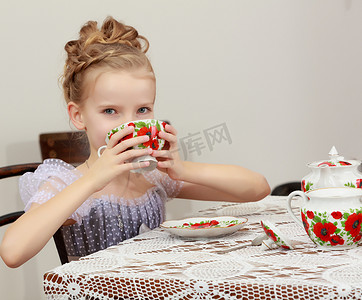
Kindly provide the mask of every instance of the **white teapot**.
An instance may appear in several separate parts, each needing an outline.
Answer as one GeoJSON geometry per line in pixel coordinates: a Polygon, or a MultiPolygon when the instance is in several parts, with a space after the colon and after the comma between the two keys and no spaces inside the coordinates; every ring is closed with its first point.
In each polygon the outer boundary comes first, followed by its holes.
{"type": "Polygon", "coordinates": [[[307,192],[297,191],[292,192],[287,199],[287,209],[294,221],[304,228],[310,238],[319,248],[330,249],[348,249],[356,246],[361,243],[362,235],[361,229],[362,223],[362,190],[348,187],[338,187],[336,188],[326,188],[311,190],[307,192]],[[299,196],[303,198],[303,203],[300,209],[301,218],[300,219],[295,216],[291,206],[291,202],[294,196],[299,196]]]}
{"type": "Polygon", "coordinates": [[[316,189],[330,187],[345,187],[362,188],[362,173],[358,169],[361,162],[357,160],[345,160],[344,157],[339,155],[334,145],[329,153],[329,160],[321,161],[314,162],[307,165],[313,171],[301,179],[303,180],[301,185],[303,192],[305,192],[316,189]]]}

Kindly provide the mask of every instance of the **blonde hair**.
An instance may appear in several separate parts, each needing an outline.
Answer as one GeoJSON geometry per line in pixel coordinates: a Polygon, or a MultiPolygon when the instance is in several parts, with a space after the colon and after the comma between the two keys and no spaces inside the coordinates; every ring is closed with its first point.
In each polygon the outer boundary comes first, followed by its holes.
{"type": "Polygon", "coordinates": [[[79,39],[70,41],[64,46],[67,54],[62,81],[64,96],[67,103],[71,101],[80,104],[84,91],[84,83],[87,73],[92,70],[99,68],[121,70],[136,70],[143,69],[154,76],[154,72],[150,62],[145,54],[149,47],[148,39],[138,34],[136,29],[119,22],[112,17],[108,17],[104,21],[101,28],[98,29],[96,21],[89,21],[82,27],[79,33],[79,39]]]}

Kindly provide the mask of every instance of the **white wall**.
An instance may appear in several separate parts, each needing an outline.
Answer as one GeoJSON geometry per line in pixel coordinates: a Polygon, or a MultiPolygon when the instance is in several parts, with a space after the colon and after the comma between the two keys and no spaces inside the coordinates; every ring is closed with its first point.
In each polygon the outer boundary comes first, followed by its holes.
{"type": "MultiPolygon", "coordinates": [[[[332,145],[348,158],[362,158],[361,120],[362,66],[362,2],[354,0],[283,0],[224,0],[181,0],[100,1],[80,0],[47,1],[35,0],[31,1],[4,1],[0,11],[0,86],[2,107],[0,111],[1,133],[0,165],[39,161],[38,135],[42,132],[69,130],[69,124],[57,79],[61,73],[64,59],[63,47],[68,40],[75,38],[82,24],[91,19],[101,21],[109,14],[134,26],[149,39],[151,46],[149,54],[158,78],[157,117],[170,120],[178,130],[180,138],[205,130],[225,122],[232,138],[232,145],[225,141],[216,144],[214,150],[203,149],[201,155],[193,154],[190,158],[196,161],[239,164],[265,174],[272,187],[287,180],[298,180],[308,173],[305,163],[325,158],[332,145]]],[[[9,295],[7,299],[42,299],[42,274],[59,263],[52,240],[37,257],[16,270],[9,269],[0,261],[0,293],[9,295]]],[[[23,207],[21,201],[13,198],[18,195],[15,179],[0,184],[1,195],[0,214],[23,207]]],[[[170,207],[189,215],[197,207],[188,202],[175,200],[170,207]]],[[[168,217],[179,216],[174,210],[168,217]]],[[[1,228],[0,239],[5,231],[1,228]]]]}

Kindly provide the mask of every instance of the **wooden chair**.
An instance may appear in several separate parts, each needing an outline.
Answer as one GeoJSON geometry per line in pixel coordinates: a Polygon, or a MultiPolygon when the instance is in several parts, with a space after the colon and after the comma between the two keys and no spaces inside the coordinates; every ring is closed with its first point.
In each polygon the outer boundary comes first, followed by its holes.
{"type": "MultiPolygon", "coordinates": [[[[3,179],[22,175],[27,172],[34,172],[39,165],[41,163],[32,163],[28,164],[23,164],[13,165],[2,167],[0,169],[0,179],[3,179]]],[[[24,212],[25,211],[15,211],[17,212],[13,212],[0,216],[0,227],[11,223],[18,219],[24,212]]]]}
{"type": "Polygon", "coordinates": [[[88,158],[89,154],[89,146],[87,137],[84,131],[76,131],[72,132],[64,132],[46,133],[40,134],[39,139],[40,146],[42,158],[43,160],[47,158],[58,158],[72,165],[76,166],[84,162],[88,158]]]}
{"type": "Polygon", "coordinates": [[[280,196],[287,196],[292,192],[296,190],[301,190],[301,182],[293,181],[295,182],[289,182],[281,184],[272,189],[271,195],[280,196]]]}
{"type": "MultiPolygon", "coordinates": [[[[58,158],[72,165],[76,166],[85,161],[89,155],[89,147],[87,138],[84,132],[62,132],[46,133],[40,134],[39,139],[42,159],[51,158],[58,158]]],[[[28,164],[21,164],[2,167],[0,169],[0,179],[3,179],[16,176],[20,176],[27,172],[34,172],[41,163],[30,163],[28,164]]],[[[53,236],[53,238],[62,264],[69,262],[62,233],[61,232],[61,228],[60,227],[53,236]]],[[[0,216],[0,227],[7,225],[17,220],[25,211],[16,211],[0,216]]]]}

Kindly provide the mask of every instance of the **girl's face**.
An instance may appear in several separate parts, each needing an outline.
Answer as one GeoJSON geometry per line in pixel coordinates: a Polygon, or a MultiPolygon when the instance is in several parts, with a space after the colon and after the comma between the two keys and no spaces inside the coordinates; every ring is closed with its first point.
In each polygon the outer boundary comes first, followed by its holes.
{"type": "Polygon", "coordinates": [[[154,118],[154,105],[156,89],[154,77],[144,71],[135,71],[131,72],[119,71],[108,71],[100,74],[94,82],[94,84],[88,84],[88,88],[85,92],[86,96],[80,109],[81,117],[89,139],[91,151],[95,151],[101,146],[105,144],[105,138],[107,133],[112,129],[124,123],[134,120],[154,118]]]}

